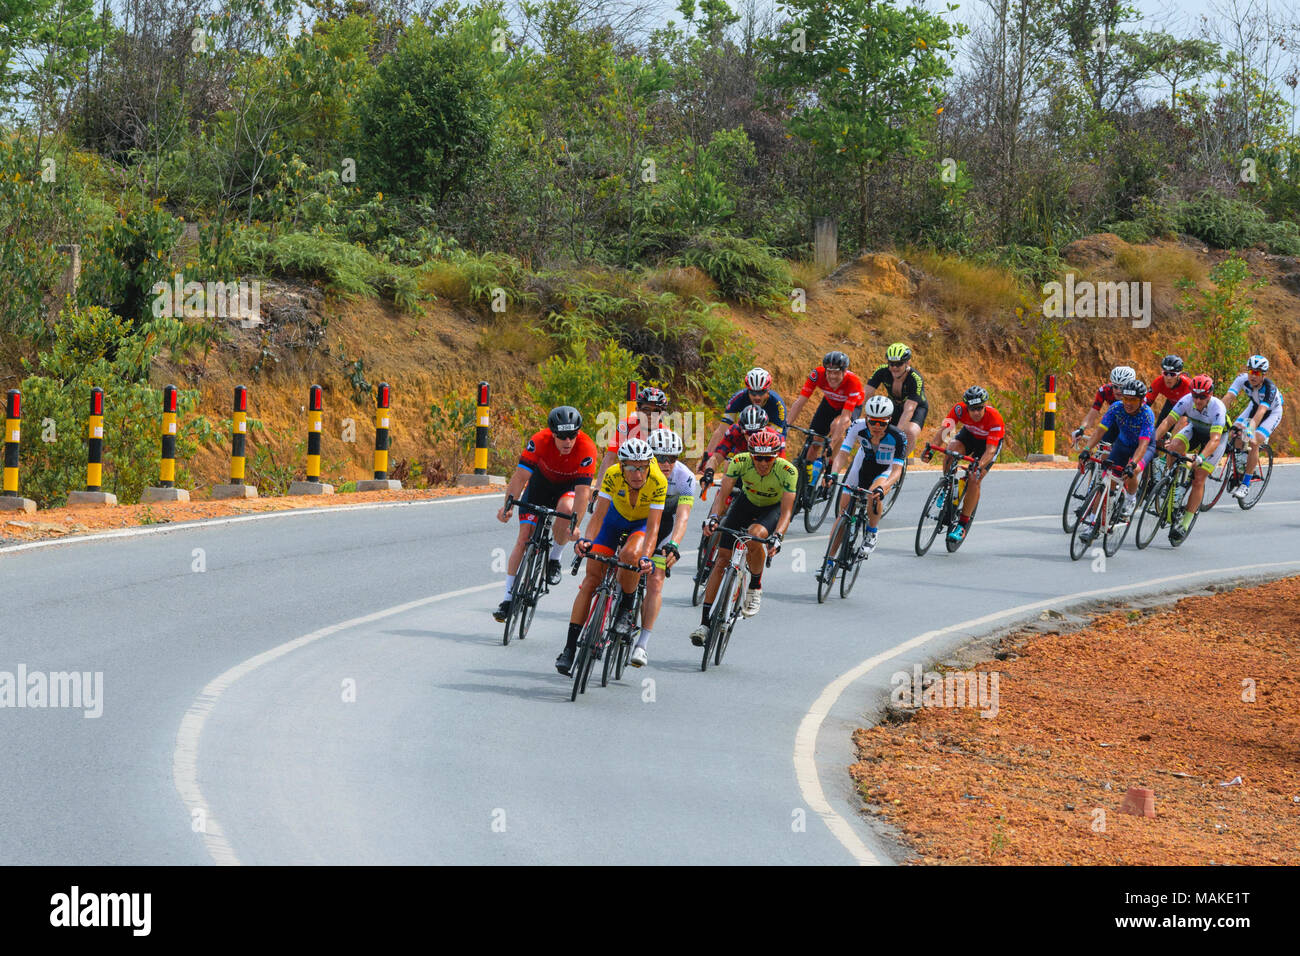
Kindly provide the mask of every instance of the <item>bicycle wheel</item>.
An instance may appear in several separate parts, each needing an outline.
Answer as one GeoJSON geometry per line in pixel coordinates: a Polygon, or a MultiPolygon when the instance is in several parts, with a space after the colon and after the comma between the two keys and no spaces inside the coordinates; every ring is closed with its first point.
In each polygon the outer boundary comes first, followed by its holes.
{"type": "Polygon", "coordinates": [[[584,644],[585,658],[575,677],[580,680],[579,693],[585,693],[590,675],[595,663],[594,649],[602,639],[609,622],[610,611],[613,601],[612,595],[607,595],[598,598],[597,613],[593,615],[584,631],[584,644]]]}
{"type": "MultiPolygon", "coordinates": [[[[945,536],[945,548],[950,553],[954,553],[961,547],[969,533],[978,509],[978,502],[972,510],[967,523],[965,535],[959,540],[954,541],[952,538],[945,536]]],[[[958,521],[964,497],[970,485],[966,484],[963,489],[961,499],[951,505],[950,518],[950,527],[958,521]]]]}
{"type": "Polygon", "coordinates": [[[1265,444],[1260,447],[1259,459],[1245,498],[1237,500],[1238,505],[1244,510],[1248,510],[1254,507],[1262,496],[1270,478],[1273,467],[1273,453],[1270,445],[1265,444]]]}
{"type": "Polygon", "coordinates": [[[1216,505],[1234,476],[1234,470],[1232,460],[1233,451],[1230,447],[1220,458],[1213,471],[1207,476],[1204,487],[1202,500],[1198,510],[1205,513],[1216,505]]]}
{"type": "Polygon", "coordinates": [[[1095,465],[1090,464],[1081,471],[1077,469],[1069,487],[1062,512],[1062,524],[1064,532],[1068,534],[1072,532],[1078,520],[1078,514],[1092,489],[1092,483],[1095,476],[1095,465]]]}
{"type": "Polygon", "coordinates": [[[1112,493],[1112,497],[1107,506],[1109,522],[1103,540],[1103,551],[1107,557],[1112,557],[1119,551],[1128,532],[1132,519],[1119,522],[1118,518],[1123,492],[1121,485],[1112,493]]]}
{"type": "Polygon", "coordinates": [[[882,502],[881,518],[883,519],[889,512],[898,497],[905,480],[907,472],[907,467],[905,463],[898,480],[893,486],[882,502]]]}
{"type": "Polygon", "coordinates": [[[579,693],[585,692],[586,680],[585,676],[590,660],[590,651],[593,641],[592,632],[598,625],[599,602],[604,600],[598,593],[593,600],[593,604],[579,637],[572,674],[573,678],[573,685],[571,695],[571,701],[575,701],[579,693]]]}
{"type": "Polygon", "coordinates": [[[937,499],[947,486],[947,478],[941,478],[932,489],[927,498],[918,523],[915,541],[915,551],[918,556],[925,556],[938,533],[946,526],[947,506],[942,509],[935,507],[937,499]]]}
{"type": "Polygon", "coordinates": [[[809,506],[809,489],[808,462],[802,449],[800,454],[794,463],[797,473],[796,497],[792,513],[792,519],[809,506]]]}
{"type": "Polygon", "coordinates": [[[714,666],[720,665],[729,643],[738,616],[740,612],[740,607],[747,589],[746,584],[749,572],[743,568],[735,577],[735,582],[732,586],[730,600],[730,609],[723,622],[723,627],[716,646],[714,656],[714,666]],[[739,575],[744,575],[743,579],[739,575]]]}
{"type": "Polygon", "coordinates": [[[534,549],[528,579],[527,601],[521,610],[517,638],[524,640],[534,618],[537,606],[542,596],[548,590],[545,579],[547,550],[534,549]]]}
{"type": "Polygon", "coordinates": [[[861,567],[866,559],[858,556],[857,552],[864,533],[865,519],[855,515],[846,531],[841,549],[844,568],[840,577],[839,593],[842,599],[847,597],[857,579],[861,567]]]}
{"type": "Polygon", "coordinates": [[[702,602],[713,563],[716,558],[716,545],[720,532],[715,531],[714,534],[702,539],[699,547],[697,561],[697,571],[694,582],[692,597],[692,606],[698,607],[702,602]]]}
{"type": "Polygon", "coordinates": [[[810,502],[803,515],[804,526],[808,533],[813,533],[822,525],[826,517],[833,507],[837,497],[834,486],[830,486],[827,481],[828,469],[823,467],[816,487],[810,494],[810,502]]]}
{"type": "Polygon", "coordinates": [[[1079,560],[1096,539],[1099,534],[1102,508],[1102,502],[1106,489],[1100,484],[1095,487],[1086,501],[1082,512],[1072,531],[1069,552],[1072,560],[1079,560]]]}
{"type": "Polygon", "coordinates": [[[832,589],[834,581],[839,569],[833,547],[837,528],[845,519],[841,516],[833,525],[821,568],[818,569],[818,580],[817,595],[818,603],[824,603],[832,589]],[[831,562],[829,573],[827,569],[827,561],[831,562]]]}
{"type": "Polygon", "coordinates": [[[1190,491],[1190,476],[1185,480],[1180,480],[1177,495],[1178,504],[1176,506],[1169,539],[1172,547],[1176,548],[1186,541],[1198,520],[1200,512],[1199,508],[1192,512],[1192,517],[1181,539],[1175,540],[1173,533],[1173,527],[1180,522],[1186,511],[1185,507],[1187,496],[1190,491]]]}
{"type": "Polygon", "coordinates": [[[720,588],[711,611],[708,634],[704,646],[700,670],[706,671],[721,634],[729,609],[731,590],[735,575],[735,569],[729,565],[723,575],[720,588]]]}
{"type": "Polygon", "coordinates": [[[526,546],[516,579],[509,613],[504,626],[502,642],[504,646],[508,646],[512,633],[520,624],[527,606],[532,598],[531,591],[531,565],[536,551],[530,541],[526,546]]]}
{"type": "Polygon", "coordinates": [[[1155,535],[1165,523],[1165,513],[1170,481],[1173,477],[1167,474],[1160,478],[1150,492],[1140,502],[1138,523],[1135,533],[1135,544],[1139,550],[1145,549],[1153,539],[1155,535]]]}

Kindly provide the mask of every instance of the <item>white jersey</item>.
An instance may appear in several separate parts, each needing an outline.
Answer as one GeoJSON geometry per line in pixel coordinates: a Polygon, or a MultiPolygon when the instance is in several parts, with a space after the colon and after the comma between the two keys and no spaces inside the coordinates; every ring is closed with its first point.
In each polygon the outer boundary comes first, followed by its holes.
{"type": "Polygon", "coordinates": [[[1207,426],[1213,431],[1221,431],[1227,426],[1227,410],[1223,401],[1216,397],[1211,396],[1204,411],[1198,411],[1194,405],[1193,396],[1190,392],[1175,403],[1170,414],[1176,418],[1186,416],[1191,423],[1207,426]]]}
{"type": "Polygon", "coordinates": [[[1269,377],[1264,377],[1257,388],[1251,388],[1247,374],[1243,373],[1238,375],[1229,388],[1227,394],[1233,396],[1243,394],[1250,398],[1252,405],[1252,412],[1261,405],[1273,409],[1281,409],[1283,402],[1283,396],[1269,377]]]}
{"type": "Polygon", "coordinates": [[[685,465],[681,461],[677,461],[668,475],[668,482],[666,507],[671,507],[679,502],[686,503],[692,503],[698,492],[697,482],[694,473],[685,465]]]}

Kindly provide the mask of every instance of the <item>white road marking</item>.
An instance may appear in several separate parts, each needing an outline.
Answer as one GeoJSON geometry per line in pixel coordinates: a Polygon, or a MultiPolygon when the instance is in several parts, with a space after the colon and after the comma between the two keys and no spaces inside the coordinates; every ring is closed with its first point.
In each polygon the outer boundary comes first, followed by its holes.
{"type": "Polygon", "coordinates": [[[827,799],[820,780],[815,758],[817,736],[825,719],[847,688],[876,667],[906,652],[923,646],[936,638],[956,632],[986,627],[999,621],[1065,603],[1072,604],[1125,591],[1130,591],[1201,578],[1299,566],[1300,561],[1287,561],[1220,568],[1163,577],[1128,584],[1071,593],[1021,605],[923,633],[866,660],[838,677],[825,687],[801,722],[796,734],[793,759],[797,781],[806,804],[821,817],[833,834],[860,865],[879,865],[883,862],[865,844],[847,821],[834,810],[827,799]]]}
{"type": "Polygon", "coordinates": [[[238,858],[202,794],[198,782],[198,749],[203,728],[222,694],[247,674],[304,646],[347,629],[376,621],[430,604],[502,587],[501,581],[451,591],[402,604],[326,627],[286,642],[250,658],[226,671],[208,683],[189,707],[178,730],[173,757],[173,782],[193,821],[196,811],[201,811],[205,826],[202,837],[209,854],[218,865],[239,865],[238,858]]]}

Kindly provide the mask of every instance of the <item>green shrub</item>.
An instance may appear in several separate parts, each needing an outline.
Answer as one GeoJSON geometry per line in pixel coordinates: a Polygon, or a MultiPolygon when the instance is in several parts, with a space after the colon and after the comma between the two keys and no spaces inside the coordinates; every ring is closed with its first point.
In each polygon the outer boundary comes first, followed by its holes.
{"type": "Polygon", "coordinates": [[[793,282],[788,266],[767,247],[753,241],[714,230],[708,230],[694,236],[671,261],[676,264],[698,267],[715,281],[722,295],[731,300],[767,308],[775,307],[787,302],[793,282]]]}
{"type": "Polygon", "coordinates": [[[1179,345],[1188,367],[1197,369],[1213,377],[1220,388],[1226,387],[1251,351],[1248,339],[1248,328],[1258,323],[1253,317],[1253,301],[1248,294],[1265,283],[1252,275],[1243,259],[1235,256],[1216,265],[1209,274],[1214,287],[1210,289],[1198,289],[1189,279],[1176,283],[1182,291],[1182,299],[1178,306],[1179,310],[1192,318],[1194,333],[1190,340],[1179,345]]]}
{"type": "Polygon", "coordinates": [[[537,404],[546,409],[561,405],[573,405],[584,415],[584,430],[594,435],[605,422],[599,420],[602,413],[615,413],[626,397],[627,382],[638,379],[639,363],[635,355],[613,342],[607,342],[594,356],[585,343],[573,342],[566,354],[551,357],[540,365],[541,386],[528,385],[529,394],[537,404]]]}
{"type": "Polygon", "coordinates": [[[156,206],[144,211],[131,211],[117,217],[107,226],[87,259],[85,271],[79,283],[79,294],[85,299],[135,323],[150,317],[154,295],[151,289],[157,281],[170,282],[173,274],[172,255],[184,225],[165,211],[156,206]]]}
{"type": "Polygon", "coordinates": [[[1220,249],[1242,249],[1275,239],[1286,245],[1297,235],[1294,229],[1281,232],[1276,231],[1277,224],[1269,223],[1264,212],[1250,203],[1232,199],[1208,190],[1191,199],[1180,204],[1177,211],[1178,226],[1180,230],[1220,249]]]}
{"type": "Polygon", "coordinates": [[[1056,249],[1016,244],[997,247],[989,251],[973,257],[974,261],[1000,266],[1011,271],[1022,284],[1038,287],[1058,277],[1065,266],[1056,249]]]}
{"type": "Polygon", "coordinates": [[[1142,244],[1150,241],[1151,237],[1144,226],[1140,222],[1130,221],[1104,223],[1101,227],[1103,231],[1113,233],[1126,242],[1132,244],[1142,244]]]}

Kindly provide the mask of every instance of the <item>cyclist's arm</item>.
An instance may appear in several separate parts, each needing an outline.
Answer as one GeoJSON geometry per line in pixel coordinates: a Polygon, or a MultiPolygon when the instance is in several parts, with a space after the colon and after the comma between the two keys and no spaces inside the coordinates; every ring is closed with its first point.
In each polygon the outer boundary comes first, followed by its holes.
{"type": "Polygon", "coordinates": [[[1211,426],[1210,431],[1210,437],[1201,452],[1202,457],[1207,460],[1213,455],[1219,444],[1223,439],[1224,426],[1211,426]]]}
{"type": "Polygon", "coordinates": [[[532,471],[521,465],[517,465],[508,484],[506,491],[507,496],[517,500],[522,493],[528,482],[531,477],[532,471]]]}
{"type": "Polygon", "coordinates": [[[802,410],[808,399],[808,397],[801,394],[795,400],[788,410],[787,419],[787,424],[795,422],[798,418],[802,410]]]}
{"type": "Polygon", "coordinates": [[[574,514],[581,514],[585,512],[588,503],[592,494],[593,486],[589,484],[577,484],[574,490],[574,514]]]}
{"type": "Polygon", "coordinates": [[[1100,416],[1100,410],[1095,408],[1090,408],[1087,413],[1080,427],[1085,433],[1096,423],[1100,416]]]}
{"type": "Polygon", "coordinates": [[[594,510],[588,521],[585,532],[582,536],[593,541],[598,536],[610,504],[610,499],[603,497],[597,497],[594,510]]]}
{"type": "Polygon", "coordinates": [[[1261,403],[1259,405],[1251,419],[1252,428],[1258,427],[1259,425],[1269,412],[1271,407],[1261,403]]]}
{"type": "Polygon", "coordinates": [[[598,488],[601,486],[605,473],[609,467],[617,461],[617,451],[611,451],[607,448],[604,453],[599,467],[593,481],[594,486],[598,488]]]}
{"type": "Polygon", "coordinates": [[[906,399],[903,404],[903,409],[900,414],[899,425],[910,423],[915,412],[918,406],[918,401],[914,399],[906,399]]]}
{"type": "Polygon", "coordinates": [[[840,413],[832,423],[829,432],[832,436],[837,433],[843,435],[851,423],[852,419],[853,408],[847,400],[840,413]]]}
{"type": "Polygon", "coordinates": [[[777,523],[774,532],[783,536],[787,531],[792,519],[796,493],[792,491],[783,492],[781,503],[781,512],[777,523]]]}
{"type": "Polygon", "coordinates": [[[730,426],[727,422],[721,420],[716,427],[708,443],[705,454],[701,459],[701,463],[708,460],[714,453],[718,445],[722,440],[730,426]]]}
{"type": "Polygon", "coordinates": [[[663,508],[652,508],[647,517],[643,542],[638,557],[647,557],[652,556],[659,538],[659,530],[663,514],[663,508]]]}
{"type": "Polygon", "coordinates": [[[998,443],[987,448],[978,463],[981,474],[987,471],[989,466],[998,453],[1003,439],[999,439],[998,443]]]}
{"type": "Polygon", "coordinates": [[[1154,444],[1158,445],[1173,423],[1177,420],[1178,416],[1171,413],[1160,421],[1156,429],[1155,434],[1152,440],[1154,444]]]}
{"type": "Polygon", "coordinates": [[[852,451],[846,442],[837,450],[832,460],[830,467],[830,473],[837,475],[841,475],[852,451]]]}
{"type": "Polygon", "coordinates": [[[672,542],[680,547],[688,529],[689,519],[694,506],[694,497],[679,497],[674,517],[674,525],[671,538],[672,542]]]}
{"type": "Polygon", "coordinates": [[[882,491],[888,491],[900,479],[903,472],[903,463],[899,460],[895,460],[892,464],[889,471],[879,486],[882,491]]]}
{"type": "Polygon", "coordinates": [[[716,493],[714,501],[710,509],[710,515],[715,515],[721,518],[724,507],[734,490],[736,481],[735,477],[724,475],[721,481],[718,492],[716,493]]]}

